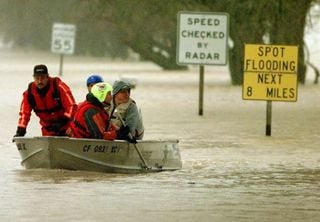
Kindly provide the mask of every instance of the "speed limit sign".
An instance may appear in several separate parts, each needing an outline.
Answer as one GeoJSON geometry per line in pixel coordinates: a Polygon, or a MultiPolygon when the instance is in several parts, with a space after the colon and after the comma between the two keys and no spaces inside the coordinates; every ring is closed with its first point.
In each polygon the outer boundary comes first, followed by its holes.
{"type": "Polygon", "coordinates": [[[75,44],[75,40],[76,26],[72,24],[56,23],[53,24],[52,35],[52,39],[51,50],[53,53],[66,54],[73,54],[74,52],[75,44]]]}

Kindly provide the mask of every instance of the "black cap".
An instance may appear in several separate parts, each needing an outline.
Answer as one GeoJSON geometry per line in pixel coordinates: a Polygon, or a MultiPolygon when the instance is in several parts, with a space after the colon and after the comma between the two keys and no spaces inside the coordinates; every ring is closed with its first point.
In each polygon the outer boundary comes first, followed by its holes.
{"type": "Polygon", "coordinates": [[[39,74],[48,74],[48,70],[46,66],[42,64],[38,65],[37,64],[34,68],[34,75],[39,74]]]}

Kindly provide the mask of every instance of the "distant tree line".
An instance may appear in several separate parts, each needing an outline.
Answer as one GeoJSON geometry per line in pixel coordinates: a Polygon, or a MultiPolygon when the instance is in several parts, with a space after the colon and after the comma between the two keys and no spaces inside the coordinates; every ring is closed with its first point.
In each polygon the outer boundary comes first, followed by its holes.
{"type": "Polygon", "coordinates": [[[229,66],[232,84],[237,85],[242,84],[243,76],[244,43],[254,43],[263,44],[267,38],[271,44],[299,45],[299,65],[298,76],[299,82],[304,83],[307,63],[317,71],[317,67],[307,61],[305,55],[304,32],[309,9],[315,4],[319,4],[319,0],[203,0],[68,0],[0,0],[0,34],[5,42],[13,42],[14,46],[45,50],[50,50],[52,25],[55,22],[77,24],[76,54],[126,59],[129,55],[129,49],[137,53],[142,60],[149,60],[168,70],[177,69],[186,69],[186,67],[176,65],[177,12],[181,11],[227,12],[230,16],[230,39],[232,43],[229,48],[229,66]]]}

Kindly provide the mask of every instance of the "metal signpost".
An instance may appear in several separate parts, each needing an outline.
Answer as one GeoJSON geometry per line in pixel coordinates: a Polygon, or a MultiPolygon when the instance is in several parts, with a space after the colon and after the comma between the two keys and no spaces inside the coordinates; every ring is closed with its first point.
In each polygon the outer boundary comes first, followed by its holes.
{"type": "Polygon", "coordinates": [[[53,24],[52,33],[51,52],[60,54],[60,69],[59,73],[60,77],[62,75],[63,59],[63,55],[66,54],[73,54],[74,52],[75,44],[76,26],[72,24],[56,23],[53,24]]]}
{"type": "Polygon", "coordinates": [[[271,136],[271,113],[272,101],[282,101],[293,102],[297,101],[297,87],[298,83],[297,79],[298,61],[298,46],[276,45],[271,45],[245,44],[244,73],[242,95],[243,99],[248,100],[267,100],[267,114],[266,135],[271,136]]]}
{"type": "Polygon", "coordinates": [[[227,62],[227,51],[228,29],[229,25],[227,13],[203,12],[178,12],[178,19],[177,42],[177,63],[181,65],[196,64],[200,64],[199,93],[199,115],[203,115],[203,96],[204,74],[204,65],[225,65],[227,62]]]}

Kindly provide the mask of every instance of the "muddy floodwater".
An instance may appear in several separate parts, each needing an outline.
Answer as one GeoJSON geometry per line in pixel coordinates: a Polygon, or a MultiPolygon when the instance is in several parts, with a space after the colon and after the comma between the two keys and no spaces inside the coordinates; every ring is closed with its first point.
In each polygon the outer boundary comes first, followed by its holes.
{"type": "MultiPolygon", "coordinates": [[[[85,97],[86,91],[85,80],[90,73],[100,73],[108,83],[120,78],[129,78],[137,81],[137,86],[132,91],[132,96],[142,111],[145,127],[145,139],[178,139],[183,165],[179,171],[132,175],[46,169],[26,170],[20,165],[20,156],[12,140],[17,126],[18,113],[22,93],[32,79],[32,71],[34,64],[46,63],[52,76],[57,76],[59,69],[59,57],[55,55],[0,51],[1,124],[0,131],[0,221],[78,221],[128,221],[132,222],[151,221],[181,221],[185,222],[206,221],[320,221],[320,86],[312,84],[313,74],[308,72],[306,85],[298,85],[298,102],[272,102],[272,133],[270,137],[265,136],[266,110],[266,101],[242,100],[241,86],[231,86],[227,67],[218,66],[205,67],[204,107],[203,116],[198,116],[198,92],[199,72],[198,67],[192,66],[190,70],[177,72],[163,71],[156,65],[145,62],[125,62],[79,57],[65,57],[62,78],[71,88],[77,101],[81,102],[85,97]]],[[[27,130],[28,137],[40,135],[38,120],[33,116],[27,130]]]]}

